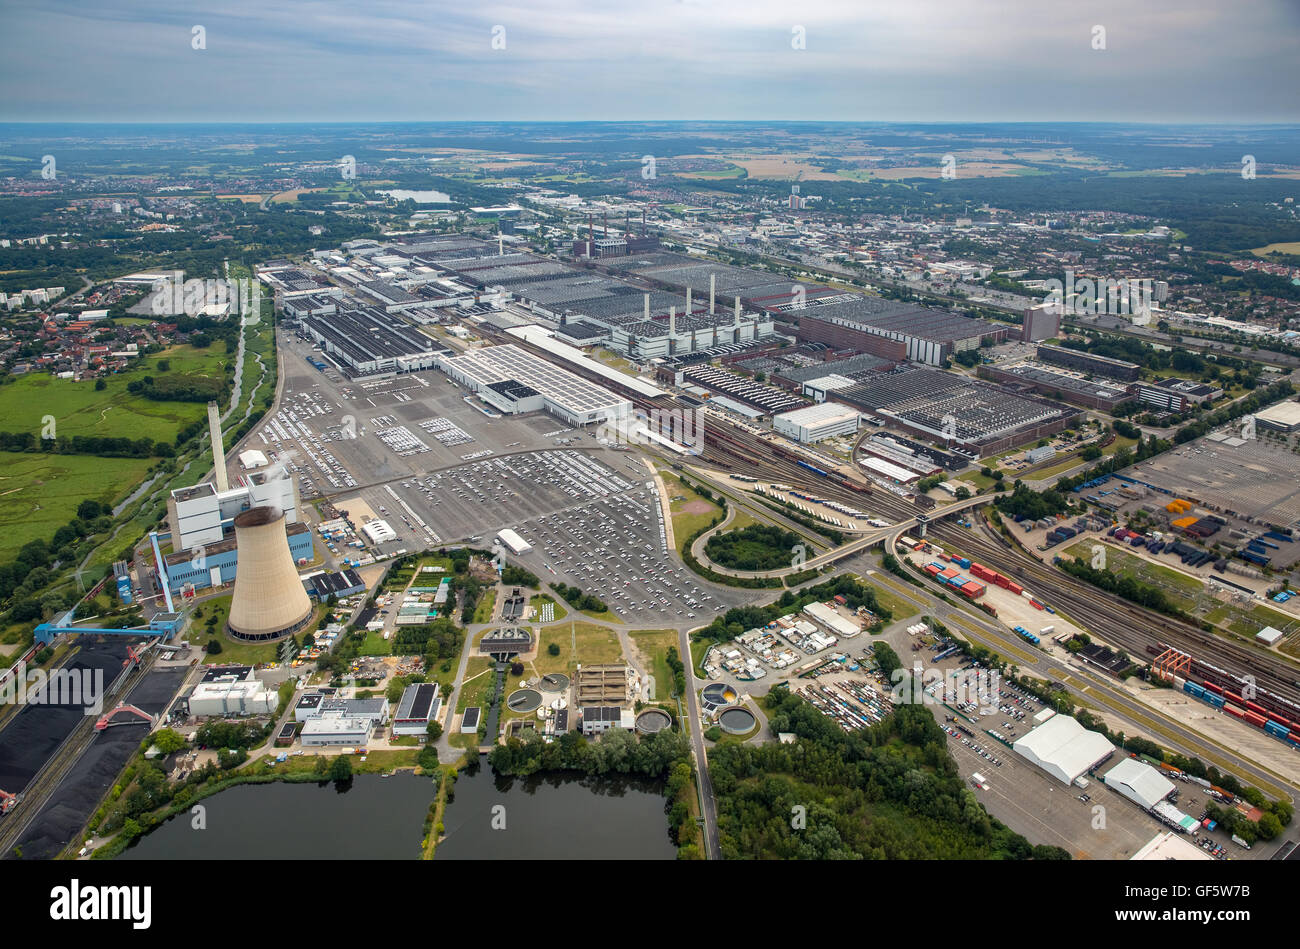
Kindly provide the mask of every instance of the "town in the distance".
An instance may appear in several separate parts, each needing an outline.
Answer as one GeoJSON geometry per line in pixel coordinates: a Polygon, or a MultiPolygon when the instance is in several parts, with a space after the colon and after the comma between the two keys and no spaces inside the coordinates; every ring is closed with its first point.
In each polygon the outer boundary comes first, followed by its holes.
{"type": "Polygon", "coordinates": [[[27,860],[337,858],[1296,860],[1300,725],[1300,135],[1294,127],[580,122],[307,126],[0,126],[0,857],[27,860]]]}

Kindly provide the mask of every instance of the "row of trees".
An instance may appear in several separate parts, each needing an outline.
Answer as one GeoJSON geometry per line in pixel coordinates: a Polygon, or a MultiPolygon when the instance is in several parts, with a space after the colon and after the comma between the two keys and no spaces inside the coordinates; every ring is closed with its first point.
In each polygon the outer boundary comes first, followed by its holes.
{"type": "Polygon", "coordinates": [[[604,602],[593,595],[586,593],[579,587],[558,582],[549,586],[554,591],[574,608],[580,611],[584,610],[597,613],[607,612],[608,608],[604,602]]]}
{"type": "Polygon", "coordinates": [[[798,735],[794,744],[722,742],[710,755],[710,770],[718,802],[720,843],[724,859],[1069,859],[1068,853],[1056,847],[1036,847],[989,816],[962,780],[946,747],[946,737],[927,707],[904,704],[877,726],[850,734],[788,689],[775,689],[765,701],[772,730],[798,735]]]}
{"type": "Polygon", "coordinates": [[[91,436],[84,435],[62,436],[55,439],[39,438],[31,432],[7,432],[0,432],[0,451],[21,452],[44,452],[62,454],[85,454],[103,457],[129,457],[133,458],[162,457],[174,457],[175,448],[168,442],[155,442],[149,438],[132,439],[121,437],[91,436]]]}

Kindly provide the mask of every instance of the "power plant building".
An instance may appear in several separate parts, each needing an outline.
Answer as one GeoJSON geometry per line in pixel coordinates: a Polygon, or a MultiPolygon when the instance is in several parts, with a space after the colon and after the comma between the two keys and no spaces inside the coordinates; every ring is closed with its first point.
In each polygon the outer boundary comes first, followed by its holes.
{"type": "Polygon", "coordinates": [[[227,623],[231,637],[246,641],[274,640],[299,631],[311,622],[313,611],[311,602],[299,578],[287,538],[283,513],[277,508],[263,506],[250,509],[235,518],[234,523],[240,566],[236,574],[234,591],[227,623]]]}

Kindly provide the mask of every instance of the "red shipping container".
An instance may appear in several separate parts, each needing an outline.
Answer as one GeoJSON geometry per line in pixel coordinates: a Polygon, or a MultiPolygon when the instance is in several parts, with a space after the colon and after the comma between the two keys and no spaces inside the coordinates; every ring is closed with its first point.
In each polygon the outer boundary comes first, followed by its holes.
{"type": "Polygon", "coordinates": [[[1234,706],[1228,705],[1225,704],[1224,709],[1225,712],[1237,718],[1242,718],[1244,714],[1243,711],[1234,706]]]}
{"type": "Polygon", "coordinates": [[[1262,728],[1266,719],[1257,713],[1248,711],[1243,713],[1242,718],[1246,721],[1257,727],[1262,728]]]}
{"type": "Polygon", "coordinates": [[[994,582],[1000,587],[1005,588],[1009,588],[1012,582],[1006,577],[1000,574],[998,574],[995,578],[994,582]]]}
{"type": "Polygon", "coordinates": [[[1020,596],[1023,592],[1023,587],[1016,583],[1009,580],[1006,588],[1010,592],[1020,596]]]}
{"type": "Polygon", "coordinates": [[[1222,687],[1218,685],[1208,682],[1204,682],[1204,688],[1219,695],[1223,695],[1224,691],[1222,687]]]}

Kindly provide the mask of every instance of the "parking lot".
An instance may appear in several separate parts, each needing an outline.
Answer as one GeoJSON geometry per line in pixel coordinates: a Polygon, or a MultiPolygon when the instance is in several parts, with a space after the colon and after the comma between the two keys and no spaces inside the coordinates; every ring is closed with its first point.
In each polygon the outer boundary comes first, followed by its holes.
{"type": "MultiPolygon", "coordinates": [[[[534,549],[517,559],[547,582],[560,579],[600,598],[619,619],[628,622],[655,622],[675,625],[708,623],[717,613],[754,598],[754,594],[715,587],[700,579],[676,561],[668,549],[658,491],[644,473],[641,481],[633,483],[607,468],[608,475],[570,483],[569,489],[588,498],[567,508],[511,525],[534,549]]],[[[589,472],[599,462],[575,452],[560,452],[585,460],[589,472]]]]}

